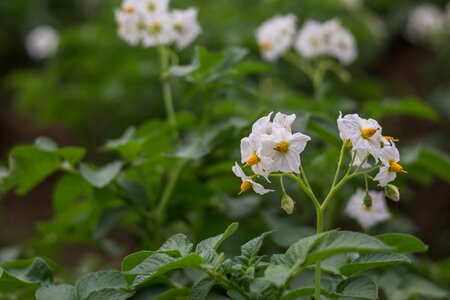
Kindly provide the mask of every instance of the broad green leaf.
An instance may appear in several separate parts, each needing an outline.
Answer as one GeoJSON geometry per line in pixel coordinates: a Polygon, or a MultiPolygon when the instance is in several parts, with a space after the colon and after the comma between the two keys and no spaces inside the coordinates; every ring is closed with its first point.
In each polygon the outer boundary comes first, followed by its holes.
{"type": "Polygon", "coordinates": [[[247,259],[251,259],[252,257],[256,256],[263,244],[263,239],[272,233],[272,231],[268,232],[266,232],[242,245],[241,248],[241,255],[247,259]]]}
{"type": "Polygon", "coordinates": [[[310,252],[311,248],[315,245],[317,241],[319,241],[325,237],[330,232],[326,232],[304,238],[300,239],[300,240],[289,247],[284,256],[284,261],[285,259],[286,264],[292,267],[296,265],[301,265],[305,262],[309,252],[310,252]]]}
{"type": "Polygon", "coordinates": [[[430,106],[425,102],[419,99],[413,98],[407,98],[400,100],[390,99],[386,99],[382,101],[366,101],[364,104],[364,109],[367,115],[369,115],[376,119],[380,119],[380,118],[398,114],[403,115],[407,115],[430,120],[434,121],[438,120],[439,116],[437,112],[430,106]]]}
{"type": "Polygon", "coordinates": [[[346,276],[351,276],[357,273],[370,269],[396,264],[406,263],[410,263],[411,259],[404,255],[392,253],[385,253],[371,253],[363,254],[356,259],[348,263],[342,265],[338,268],[342,274],[346,276]]]}
{"type": "Polygon", "coordinates": [[[196,253],[191,253],[187,255],[176,259],[165,254],[155,254],[151,256],[142,263],[124,274],[131,274],[138,275],[133,282],[133,286],[141,286],[152,279],[165,273],[175,269],[184,268],[189,268],[198,269],[202,265],[206,263],[206,261],[196,253]]]}
{"type": "Polygon", "coordinates": [[[204,156],[209,153],[210,150],[208,146],[202,139],[198,138],[194,138],[186,144],[181,145],[174,153],[173,156],[175,157],[187,159],[191,159],[195,160],[200,158],[204,156]]]}
{"type": "Polygon", "coordinates": [[[291,275],[292,269],[285,265],[269,265],[266,269],[264,275],[264,279],[278,287],[280,287],[284,285],[287,280],[291,275]]]}
{"type": "Polygon", "coordinates": [[[95,239],[99,239],[103,237],[110,232],[110,230],[114,228],[120,221],[130,210],[128,207],[119,207],[121,208],[112,209],[107,211],[103,214],[102,215],[98,221],[97,225],[94,232],[94,237],[95,239]]]}
{"type": "Polygon", "coordinates": [[[84,157],[86,153],[86,149],[79,147],[66,147],[56,150],[55,153],[57,154],[65,160],[70,163],[71,166],[73,166],[80,162],[84,157]]]}
{"type": "Polygon", "coordinates": [[[224,233],[218,235],[214,237],[209,238],[198,243],[196,247],[196,252],[200,254],[210,250],[215,250],[215,252],[218,248],[223,242],[225,240],[234,233],[237,229],[239,224],[236,222],[228,226],[224,233]]]}
{"type": "Polygon", "coordinates": [[[88,200],[92,197],[92,186],[81,177],[81,176],[73,174],[67,174],[60,178],[53,191],[53,206],[57,213],[62,213],[71,208],[79,201],[88,200]]]}
{"type": "MultiPolygon", "coordinates": [[[[315,289],[314,285],[315,285],[314,272],[305,273],[300,273],[298,280],[299,286],[292,290],[287,292],[281,299],[284,300],[290,300],[299,299],[299,297],[309,296],[314,295],[315,289]]],[[[321,295],[329,297],[335,296],[336,280],[331,278],[321,278],[321,295]]]]}
{"type": "MultiPolygon", "coordinates": [[[[153,300],[167,300],[180,299],[186,299],[183,297],[185,297],[189,296],[190,292],[190,289],[188,288],[174,288],[167,291],[161,293],[151,298],[153,300]]],[[[192,298],[195,299],[197,298],[192,298]]]]}
{"type": "Polygon", "coordinates": [[[36,300],[77,300],[76,294],[74,286],[66,284],[62,284],[60,285],[55,285],[41,286],[36,292],[36,300]]]}
{"type": "Polygon", "coordinates": [[[13,149],[10,155],[10,175],[5,180],[6,185],[9,187],[16,187],[16,193],[20,195],[24,195],[34,187],[60,168],[61,166],[61,162],[58,156],[54,153],[38,149],[33,146],[20,146],[13,149]]]}
{"type": "Polygon", "coordinates": [[[203,300],[207,298],[208,294],[213,286],[217,284],[215,278],[210,277],[206,277],[196,282],[198,283],[195,283],[190,292],[190,299],[203,300]]]}
{"type": "Polygon", "coordinates": [[[118,175],[120,171],[123,166],[123,162],[119,161],[115,161],[108,164],[96,170],[94,170],[85,164],[80,164],[79,170],[83,177],[90,183],[94,186],[100,188],[104,187],[108,184],[118,175]]]}
{"type": "Polygon", "coordinates": [[[49,265],[43,259],[38,257],[33,259],[23,260],[18,260],[9,262],[1,263],[0,266],[10,274],[21,280],[25,282],[50,282],[53,278],[53,274],[51,269],[49,265]]]}
{"type": "MultiPolygon", "coordinates": [[[[315,291],[315,288],[313,287],[303,287],[288,292],[286,295],[281,298],[281,300],[295,300],[300,298],[301,297],[310,296],[314,295],[315,291]]],[[[326,290],[321,288],[321,295],[330,295],[329,291],[326,290]]]]}
{"type": "Polygon", "coordinates": [[[175,234],[163,243],[159,250],[164,251],[174,250],[178,250],[180,252],[181,256],[184,256],[188,254],[192,249],[193,245],[184,234],[175,234]]]}
{"type": "Polygon", "coordinates": [[[315,243],[314,247],[312,248],[307,257],[306,265],[310,264],[316,261],[335,255],[343,253],[354,252],[362,253],[367,252],[379,252],[392,250],[392,248],[386,245],[376,238],[362,233],[346,231],[334,231],[326,234],[324,238],[315,243]]]}
{"type": "Polygon", "coordinates": [[[362,299],[378,299],[378,290],[377,286],[373,280],[368,277],[362,276],[360,277],[354,277],[346,279],[342,281],[337,285],[336,290],[336,294],[345,297],[352,297],[362,299]]]}
{"type": "Polygon", "coordinates": [[[418,159],[417,164],[425,167],[431,171],[435,175],[440,177],[450,183],[450,157],[446,154],[437,150],[426,148],[420,150],[418,159]]]}
{"type": "Polygon", "coordinates": [[[427,246],[419,239],[413,236],[408,234],[396,233],[388,233],[386,234],[382,234],[375,237],[380,240],[385,244],[389,246],[393,247],[392,252],[401,253],[406,253],[423,252],[427,251],[427,246]]]}
{"type": "Polygon", "coordinates": [[[35,146],[39,149],[47,151],[53,151],[58,149],[59,147],[57,143],[53,140],[53,139],[44,136],[36,138],[35,142],[35,146]]]}
{"type": "Polygon", "coordinates": [[[133,296],[134,292],[126,292],[122,290],[114,288],[103,288],[91,292],[86,298],[82,298],[80,299],[91,300],[124,300],[129,298],[133,296]]]}
{"type": "MultiPolygon", "coordinates": [[[[78,296],[80,300],[91,299],[95,299],[91,297],[93,293],[101,299],[109,299],[107,298],[101,298],[105,295],[108,295],[112,297],[116,297],[114,291],[109,291],[108,289],[120,291],[120,289],[124,289],[128,288],[128,285],[122,276],[121,272],[114,270],[103,270],[96,272],[87,274],[78,280],[75,287],[78,296]]],[[[114,299],[127,299],[125,298],[111,298],[114,299]]]]}

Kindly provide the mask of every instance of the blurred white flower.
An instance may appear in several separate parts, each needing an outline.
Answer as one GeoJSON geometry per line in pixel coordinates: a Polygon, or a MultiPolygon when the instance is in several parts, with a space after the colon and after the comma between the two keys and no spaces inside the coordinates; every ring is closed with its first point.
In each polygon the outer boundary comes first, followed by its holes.
{"type": "Polygon", "coordinates": [[[406,28],[406,34],[408,39],[412,42],[416,43],[420,41],[425,41],[442,32],[444,28],[445,18],[442,12],[435,6],[431,4],[425,4],[418,6],[413,10],[409,13],[409,19],[406,28]]]}
{"type": "Polygon", "coordinates": [[[182,49],[188,46],[201,32],[201,28],[197,21],[197,16],[198,12],[196,8],[190,8],[185,10],[175,10],[171,12],[172,20],[172,24],[175,34],[175,41],[178,47],[178,48],[182,49]]]}
{"type": "Polygon", "coordinates": [[[245,192],[250,189],[251,186],[255,192],[259,194],[263,195],[269,192],[271,192],[274,190],[266,189],[261,185],[262,184],[257,183],[251,179],[245,174],[240,166],[235,162],[235,164],[232,168],[233,173],[242,180],[241,188],[241,192],[245,192]]]}
{"type": "Polygon", "coordinates": [[[56,53],[59,43],[59,36],[57,31],[53,28],[47,25],[42,25],[35,28],[28,33],[26,37],[25,44],[26,49],[28,53],[33,59],[40,60],[44,59],[53,55],[56,53]]]}
{"type": "MultiPolygon", "coordinates": [[[[127,42],[132,45],[137,45],[142,38],[145,25],[143,17],[137,13],[131,13],[124,10],[116,10],[115,15],[117,26],[117,31],[120,37],[127,42]]],[[[131,12],[130,6],[128,8],[131,12]]]]}
{"type": "Polygon", "coordinates": [[[261,24],[256,33],[256,37],[261,53],[264,59],[270,62],[275,61],[288,50],[292,43],[296,28],[296,16],[292,14],[288,14],[286,15],[278,15],[273,17],[261,24]]]}
{"type": "Polygon", "coordinates": [[[390,215],[383,192],[381,191],[369,191],[369,195],[370,195],[372,199],[372,203],[371,207],[366,207],[363,203],[365,195],[365,191],[362,189],[358,189],[354,195],[352,196],[347,204],[345,211],[347,215],[356,220],[363,228],[367,229],[390,218],[390,215]]]}
{"type": "Polygon", "coordinates": [[[321,23],[313,20],[311,20],[306,22],[300,30],[296,39],[295,44],[295,48],[300,55],[308,59],[311,59],[325,54],[327,48],[325,43],[323,27],[321,23]]]}
{"type": "Polygon", "coordinates": [[[391,181],[395,180],[397,173],[405,172],[402,166],[398,163],[400,160],[400,156],[399,152],[395,146],[386,146],[379,150],[379,158],[382,162],[382,166],[379,171],[374,180],[379,182],[379,186],[384,187],[391,181]]]}
{"type": "Polygon", "coordinates": [[[137,0],[137,9],[147,18],[154,16],[155,16],[168,13],[169,7],[169,0],[137,0]]]}
{"type": "Polygon", "coordinates": [[[310,59],[326,55],[334,57],[339,60],[343,64],[348,64],[354,61],[357,57],[357,49],[356,42],[352,34],[342,26],[339,20],[335,19],[331,19],[323,23],[313,20],[307,21],[300,30],[295,43],[295,48],[300,56],[310,59]]]}
{"type": "Polygon", "coordinates": [[[273,112],[271,112],[266,116],[262,117],[256,121],[255,122],[252,126],[252,130],[251,134],[260,135],[266,134],[270,134],[271,132],[272,123],[271,123],[270,119],[273,112]]]}
{"type": "Polygon", "coordinates": [[[169,44],[173,42],[175,37],[175,32],[172,25],[172,21],[169,13],[162,13],[160,14],[156,14],[150,17],[145,20],[145,28],[143,32],[142,40],[142,44],[147,47],[151,47],[161,45],[165,45],[169,44]]]}
{"type": "Polygon", "coordinates": [[[292,173],[300,173],[299,169],[300,165],[300,154],[304,149],[307,143],[310,139],[310,137],[301,133],[297,133],[293,134],[285,128],[272,128],[272,133],[269,135],[263,135],[261,139],[261,154],[272,159],[273,163],[270,169],[270,172],[276,172],[278,171],[292,173]]]}
{"type": "Polygon", "coordinates": [[[333,56],[337,58],[341,63],[346,65],[352,63],[357,57],[357,49],[355,40],[352,34],[344,28],[341,28],[335,32],[329,37],[328,48],[328,53],[333,56]]]}

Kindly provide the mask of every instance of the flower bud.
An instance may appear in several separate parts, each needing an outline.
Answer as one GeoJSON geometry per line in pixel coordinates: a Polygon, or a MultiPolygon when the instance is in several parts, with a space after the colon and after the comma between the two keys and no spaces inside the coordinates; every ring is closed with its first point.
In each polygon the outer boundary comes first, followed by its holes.
{"type": "Polygon", "coordinates": [[[384,191],[386,197],[396,202],[400,200],[400,195],[398,187],[392,184],[387,184],[384,191]]]}
{"type": "Polygon", "coordinates": [[[367,193],[366,191],[365,196],[363,200],[363,205],[364,205],[366,209],[370,209],[372,206],[372,198],[368,192],[367,193]]]}
{"type": "Polygon", "coordinates": [[[292,214],[293,210],[294,210],[295,202],[290,196],[285,193],[284,192],[281,201],[281,208],[288,214],[292,214]]]}

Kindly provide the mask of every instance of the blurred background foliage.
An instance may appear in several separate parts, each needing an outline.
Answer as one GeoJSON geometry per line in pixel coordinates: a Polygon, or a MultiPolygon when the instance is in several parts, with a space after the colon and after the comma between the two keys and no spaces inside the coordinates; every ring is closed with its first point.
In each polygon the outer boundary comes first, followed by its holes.
{"type": "MultiPolygon", "coordinates": [[[[186,160],[174,191],[166,213],[159,222],[157,231],[164,237],[182,231],[197,240],[213,235],[234,220],[242,222],[240,241],[269,229],[279,229],[272,237],[272,248],[285,248],[300,237],[311,233],[314,222],[313,208],[303,195],[288,184],[287,188],[297,203],[295,214],[287,217],[279,208],[280,193],[275,193],[263,198],[250,194],[236,197],[239,183],[229,170],[234,161],[239,159],[239,141],[254,120],[271,111],[297,113],[296,130],[306,131],[313,137],[312,146],[301,156],[315,188],[327,187],[334,168],[340,142],[334,124],[339,111],[359,113],[379,120],[385,132],[400,138],[401,157],[410,173],[398,181],[402,194],[401,203],[388,203],[396,217],[373,229],[371,233],[398,231],[416,234],[431,246],[428,253],[414,271],[444,286],[449,285],[450,219],[449,189],[450,175],[449,145],[450,89],[450,37],[437,47],[430,44],[412,44],[405,39],[404,30],[409,10],[422,2],[412,0],[384,1],[331,0],[191,1],[171,0],[172,7],[197,6],[203,31],[196,43],[200,48],[191,47],[179,53],[180,65],[189,65],[196,56],[202,67],[185,78],[178,78],[175,70],[172,82],[178,121],[184,134],[179,150],[175,151],[166,122],[159,79],[159,66],[156,50],[129,46],[117,37],[113,11],[121,3],[117,0],[41,0],[37,1],[17,0],[0,2],[0,154],[5,166],[9,155],[17,160],[26,153],[48,163],[28,182],[9,183],[22,196],[50,175],[56,172],[23,199],[9,191],[1,202],[0,261],[7,257],[49,255],[59,263],[77,270],[62,272],[69,278],[104,265],[117,266],[125,254],[143,247],[157,247],[160,240],[143,233],[139,212],[124,204],[124,199],[147,209],[149,195],[161,195],[163,186],[170,177],[167,170],[186,160]],[[253,35],[258,25],[275,13],[296,13],[299,25],[307,19],[325,20],[336,17],[356,36],[360,57],[348,68],[353,79],[345,84],[331,75],[317,99],[313,99],[312,86],[304,75],[284,61],[268,64],[261,60],[253,35]],[[75,166],[83,157],[101,166],[120,160],[114,184],[105,186],[80,174],[58,172],[62,150],[50,140],[40,138],[35,145],[9,150],[19,144],[33,144],[37,136],[47,135],[63,147],[77,145],[83,148],[67,150],[75,166]],[[59,30],[60,42],[57,54],[47,60],[36,62],[29,58],[24,47],[25,36],[34,26],[48,24],[59,30]]],[[[355,189],[355,185],[342,190],[326,225],[359,230],[353,222],[342,216],[343,206],[355,189]]],[[[444,9],[447,1],[427,1],[444,9]]]]}

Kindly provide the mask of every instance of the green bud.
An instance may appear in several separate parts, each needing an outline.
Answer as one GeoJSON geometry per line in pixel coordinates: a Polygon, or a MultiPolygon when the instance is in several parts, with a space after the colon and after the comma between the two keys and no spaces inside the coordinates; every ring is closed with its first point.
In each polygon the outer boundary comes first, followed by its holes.
{"type": "Polygon", "coordinates": [[[294,200],[288,195],[285,193],[284,192],[281,201],[281,208],[288,214],[292,214],[295,204],[294,200]]]}
{"type": "Polygon", "coordinates": [[[344,141],[344,147],[347,149],[351,149],[352,147],[352,143],[350,139],[348,139],[344,141]]]}
{"type": "Polygon", "coordinates": [[[387,184],[384,191],[386,197],[396,202],[400,200],[400,195],[398,187],[392,184],[387,184]]]}
{"type": "Polygon", "coordinates": [[[363,200],[363,205],[368,209],[370,209],[372,206],[372,198],[368,192],[367,191],[363,200]]]}

